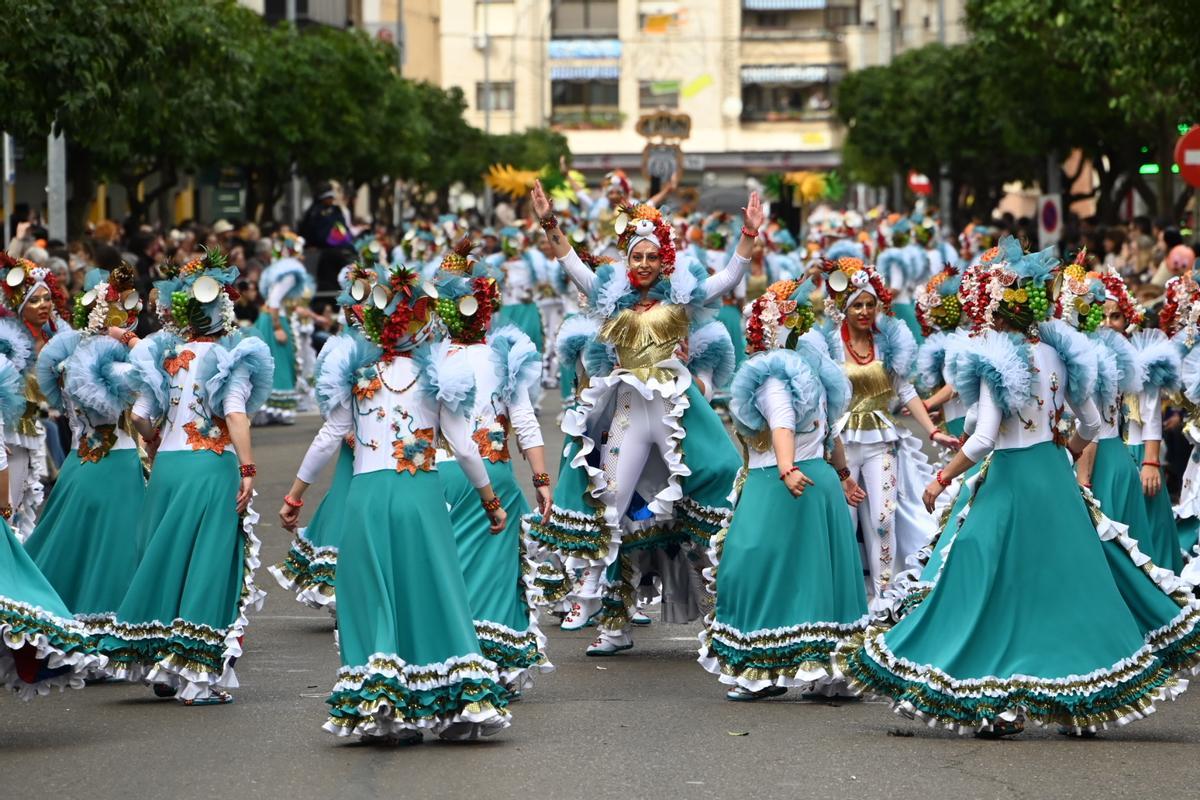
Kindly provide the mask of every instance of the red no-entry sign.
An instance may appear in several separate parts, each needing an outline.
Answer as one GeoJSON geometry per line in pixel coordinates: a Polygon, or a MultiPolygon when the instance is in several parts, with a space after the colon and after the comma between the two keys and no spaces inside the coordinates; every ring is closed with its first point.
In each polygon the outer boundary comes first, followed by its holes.
{"type": "Polygon", "coordinates": [[[1190,186],[1200,188],[1200,124],[1193,127],[1178,140],[1174,153],[1175,161],[1179,168],[1180,177],[1190,186]]]}
{"type": "Polygon", "coordinates": [[[909,173],[907,177],[907,182],[908,186],[913,193],[922,197],[926,197],[932,195],[932,184],[930,180],[926,175],[919,173],[914,170],[909,173]]]}

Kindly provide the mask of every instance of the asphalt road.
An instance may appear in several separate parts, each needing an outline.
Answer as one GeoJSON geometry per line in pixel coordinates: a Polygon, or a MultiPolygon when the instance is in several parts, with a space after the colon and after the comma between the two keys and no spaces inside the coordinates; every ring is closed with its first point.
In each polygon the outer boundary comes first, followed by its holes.
{"type": "MultiPolygon", "coordinates": [[[[1187,797],[1195,793],[1195,756],[1200,739],[1200,699],[1187,695],[1149,719],[1090,741],[1064,739],[1051,730],[1032,729],[1014,741],[986,742],[931,729],[893,715],[886,704],[874,702],[811,703],[790,695],[754,704],[728,703],[719,684],[694,662],[697,627],[656,624],[636,632],[636,649],[611,659],[584,658],[589,632],[564,633],[548,624],[556,672],[545,676],[514,707],[514,727],[489,741],[456,745],[434,741],[412,748],[384,749],[338,739],[322,731],[326,696],[338,664],[329,615],[299,606],[264,570],[284,555],[289,539],[274,522],[275,512],[318,420],[308,417],[292,428],[255,429],[264,567],[257,579],[270,593],[263,611],[251,617],[245,655],[237,666],[242,685],[232,706],[187,708],[157,698],[145,687],[122,684],[99,685],[26,703],[0,695],[0,798],[314,798],[589,798],[1003,798],[1187,797]]],[[[560,438],[548,429],[556,453],[560,438]]]]}

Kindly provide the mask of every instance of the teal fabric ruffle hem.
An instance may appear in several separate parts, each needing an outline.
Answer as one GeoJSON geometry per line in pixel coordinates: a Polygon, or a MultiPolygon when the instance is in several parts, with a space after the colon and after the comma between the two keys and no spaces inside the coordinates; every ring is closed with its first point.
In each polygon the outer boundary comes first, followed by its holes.
{"type": "Polygon", "coordinates": [[[75,617],[85,624],[91,636],[98,637],[106,632],[132,581],[139,562],[137,540],[131,534],[141,515],[145,486],[139,454],[135,449],[113,450],[96,462],[82,461],[74,450],[67,455],[55,486],[32,534],[25,544],[26,551],[75,617]]]}

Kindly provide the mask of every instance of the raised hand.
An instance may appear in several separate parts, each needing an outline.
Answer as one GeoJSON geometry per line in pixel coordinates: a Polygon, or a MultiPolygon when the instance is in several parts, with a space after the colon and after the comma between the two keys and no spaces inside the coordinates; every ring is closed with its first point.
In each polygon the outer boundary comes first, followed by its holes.
{"type": "Polygon", "coordinates": [[[535,213],[540,219],[546,216],[552,212],[552,206],[539,180],[535,180],[534,186],[531,191],[531,199],[535,213]]]}
{"type": "Polygon", "coordinates": [[[765,222],[765,216],[762,208],[761,199],[757,191],[752,191],[749,197],[747,206],[743,210],[744,225],[751,230],[759,230],[765,222]]]}

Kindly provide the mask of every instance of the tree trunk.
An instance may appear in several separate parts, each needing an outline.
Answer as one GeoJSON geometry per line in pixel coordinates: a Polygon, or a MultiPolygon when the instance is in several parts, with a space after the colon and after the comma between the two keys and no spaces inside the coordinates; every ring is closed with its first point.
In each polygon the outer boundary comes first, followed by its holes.
{"type": "Polygon", "coordinates": [[[81,238],[84,233],[90,206],[96,189],[93,162],[90,152],[84,148],[74,145],[73,137],[67,136],[67,166],[70,189],[67,206],[68,238],[73,239],[81,238]]]}

